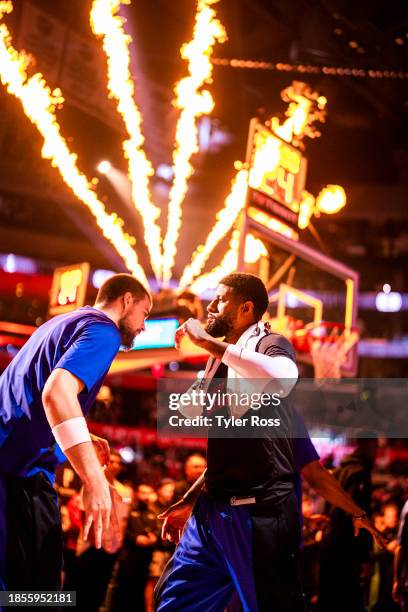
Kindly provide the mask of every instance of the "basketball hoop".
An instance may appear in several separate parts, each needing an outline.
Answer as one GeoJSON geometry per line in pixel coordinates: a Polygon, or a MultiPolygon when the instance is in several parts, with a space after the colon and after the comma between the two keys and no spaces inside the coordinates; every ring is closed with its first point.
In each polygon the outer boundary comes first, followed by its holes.
{"type": "Polygon", "coordinates": [[[344,324],[327,322],[322,322],[318,325],[312,324],[308,325],[307,335],[310,353],[314,368],[314,379],[340,379],[342,376],[342,366],[346,362],[349,351],[356,345],[359,339],[359,334],[357,329],[346,329],[344,324]]]}

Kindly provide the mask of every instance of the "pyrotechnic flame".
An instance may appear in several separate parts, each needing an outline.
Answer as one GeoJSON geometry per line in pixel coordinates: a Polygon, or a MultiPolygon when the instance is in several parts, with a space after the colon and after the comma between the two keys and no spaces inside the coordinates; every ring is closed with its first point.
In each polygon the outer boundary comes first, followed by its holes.
{"type": "Polygon", "coordinates": [[[245,246],[245,250],[244,259],[246,263],[252,264],[257,262],[263,256],[267,256],[268,252],[264,244],[260,239],[255,237],[253,234],[249,233],[246,237],[245,246]]]}
{"type": "Polygon", "coordinates": [[[305,137],[314,138],[319,137],[321,134],[314,125],[315,121],[324,122],[326,114],[325,107],[327,103],[327,99],[311,89],[309,85],[295,80],[290,86],[281,92],[281,98],[289,103],[286,113],[287,118],[281,126],[279,120],[276,116],[271,119],[271,127],[274,132],[284,140],[302,148],[304,148],[302,141],[305,137]]]}
{"type": "MultiPolygon", "coordinates": [[[[143,220],[145,241],[149,252],[151,265],[157,280],[161,277],[162,256],[161,243],[161,231],[156,221],[160,214],[160,209],[153,204],[149,188],[149,177],[154,174],[153,168],[142,147],[144,140],[142,132],[142,118],[134,99],[135,91],[130,69],[130,57],[129,46],[132,38],[124,32],[124,19],[117,14],[121,4],[121,0],[94,0],[90,16],[91,26],[94,34],[103,38],[103,47],[107,57],[108,71],[108,89],[110,94],[117,102],[117,109],[122,117],[130,139],[123,142],[123,148],[125,156],[128,160],[129,175],[132,185],[132,199],[143,220]]],[[[131,0],[122,0],[122,4],[129,4],[131,0]]]]}
{"type": "Polygon", "coordinates": [[[190,264],[185,268],[180,281],[180,287],[184,288],[189,285],[196,276],[200,273],[213,250],[220,241],[232,227],[240,211],[244,208],[246,199],[248,180],[248,171],[240,168],[233,180],[231,190],[225,201],[224,207],[217,213],[216,222],[209,234],[204,245],[200,245],[194,253],[190,264]]]}
{"type": "Polygon", "coordinates": [[[229,273],[236,271],[238,262],[238,253],[240,238],[239,230],[234,230],[232,233],[228,250],[224,256],[220,264],[208,273],[201,276],[191,285],[191,291],[199,295],[206,290],[215,288],[221,279],[229,273]]]}
{"type": "MultiPolygon", "coordinates": [[[[28,78],[26,70],[30,60],[27,56],[13,48],[11,36],[6,24],[0,24],[0,80],[10,94],[20,100],[27,118],[36,126],[43,138],[42,156],[50,160],[53,167],[57,168],[65,182],[93,214],[104,235],[113,245],[125,262],[128,269],[146,285],[147,279],[132,246],[135,242],[134,238],[123,232],[122,228],[123,222],[116,214],[109,215],[105,210],[104,206],[98,199],[87,177],[77,169],[77,156],[70,151],[65,140],[60,133],[60,128],[55,115],[55,107],[62,104],[63,100],[60,90],[51,91],[42,75],[38,73],[28,78]]],[[[0,2],[0,20],[5,13],[12,12],[12,2],[0,2]]]]}
{"type": "Polygon", "coordinates": [[[189,62],[189,76],[181,80],[175,87],[176,100],[175,105],[181,112],[176,129],[175,148],[173,155],[174,178],[169,198],[168,221],[167,233],[164,240],[163,267],[163,278],[165,285],[170,281],[176,253],[176,245],[181,225],[182,210],[181,206],[187,191],[187,181],[194,171],[189,159],[198,151],[198,137],[196,119],[202,115],[209,114],[214,106],[213,98],[208,90],[199,91],[203,84],[210,81],[213,68],[211,57],[215,41],[222,42],[226,39],[226,32],[219,20],[215,18],[217,12],[209,5],[214,4],[220,0],[198,0],[193,39],[181,47],[181,57],[189,62]]]}
{"type": "Polygon", "coordinates": [[[336,213],[342,209],[346,204],[346,195],[344,190],[341,186],[335,185],[328,185],[322,189],[317,197],[316,202],[316,206],[319,211],[328,214],[332,214],[336,213]]]}
{"type": "Polygon", "coordinates": [[[9,14],[11,13],[13,9],[12,2],[7,0],[8,1],[5,0],[1,1],[0,2],[0,19],[2,19],[5,14],[9,14]]]}
{"type": "Polygon", "coordinates": [[[301,229],[305,229],[309,224],[310,219],[315,211],[315,198],[312,194],[305,190],[302,193],[302,198],[299,207],[298,227],[301,229]]]}
{"type": "Polygon", "coordinates": [[[275,133],[288,143],[292,142],[294,135],[301,135],[308,123],[308,119],[311,106],[311,101],[301,98],[295,103],[290,103],[287,112],[288,117],[282,125],[279,125],[279,120],[275,117],[272,118],[271,123],[272,128],[275,133]]]}
{"type": "Polygon", "coordinates": [[[274,170],[278,169],[281,159],[281,142],[275,138],[268,138],[267,135],[258,134],[256,150],[255,148],[252,164],[249,174],[249,186],[255,189],[261,188],[266,176],[270,176],[274,170]]]}

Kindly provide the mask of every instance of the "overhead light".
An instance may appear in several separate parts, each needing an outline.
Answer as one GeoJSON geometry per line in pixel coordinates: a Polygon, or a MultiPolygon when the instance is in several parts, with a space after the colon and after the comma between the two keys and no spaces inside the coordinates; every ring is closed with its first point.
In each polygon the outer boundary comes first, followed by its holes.
{"type": "Polygon", "coordinates": [[[297,297],[290,293],[289,293],[287,294],[286,295],[286,304],[288,308],[296,308],[301,306],[302,305],[301,301],[298,300],[297,297]]]}
{"type": "Polygon", "coordinates": [[[121,457],[123,462],[128,464],[133,462],[136,458],[136,454],[133,448],[129,446],[127,446],[122,448],[118,451],[121,457]]]}
{"type": "Polygon", "coordinates": [[[0,266],[5,272],[12,273],[18,272],[28,274],[34,274],[38,271],[38,267],[37,263],[33,259],[9,253],[10,254],[0,254],[0,266]]]}
{"type": "Polygon", "coordinates": [[[156,176],[163,179],[164,180],[169,182],[173,179],[174,173],[172,166],[163,163],[158,166],[156,172],[156,176]]]}
{"type": "Polygon", "coordinates": [[[400,312],[402,305],[402,297],[400,293],[396,292],[388,291],[390,292],[379,292],[376,297],[375,301],[377,310],[380,312],[400,312]]]}
{"type": "Polygon", "coordinates": [[[110,162],[106,160],[104,160],[100,162],[97,167],[98,171],[102,174],[106,174],[111,170],[112,166],[110,162]]]}
{"type": "Polygon", "coordinates": [[[99,289],[106,280],[115,274],[116,273],[110,270],[100,269],[96,269],[98,270],[95,270],[92,276],[92,284],[94,288],[99,289]]]}
{"type": "Polygon", "coordinates": [[[17,269],[16,264],[16,258],[14,254],[10,254],[6,256],[6,261],[4,266],[4,270],[7,272],[12,273],[16,272],[17,269]]]}

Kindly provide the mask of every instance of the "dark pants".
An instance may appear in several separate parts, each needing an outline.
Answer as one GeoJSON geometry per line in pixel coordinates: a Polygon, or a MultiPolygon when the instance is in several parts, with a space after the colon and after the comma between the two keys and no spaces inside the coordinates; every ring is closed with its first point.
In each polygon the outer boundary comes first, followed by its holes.
{"type": "Polygon", "coordinates": [[[59,590],[62,564],[62,537],[60,516],[56,493],[46,476],[41,472],[30,478],[20,478],[0,472],[0,589],[5,590],[59,590]]]}
{"type": "Polygon", "coordinates": [[[248,612],[297,612],[304,609],[304,600],[299,578],[297,560],[300,537],[300,527],[297,503],[294,495],[274,509],[261,510],[253,506],[233,506],[201,495],[187,524],[175,553],[165,569],[155,589],[156,612],[222,612],[237,592],[243,611],[248,612]]]}

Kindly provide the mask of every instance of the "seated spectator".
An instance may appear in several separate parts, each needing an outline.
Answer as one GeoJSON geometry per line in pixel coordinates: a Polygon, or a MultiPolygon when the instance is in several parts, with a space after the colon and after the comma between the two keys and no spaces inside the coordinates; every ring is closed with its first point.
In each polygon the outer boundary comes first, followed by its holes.
{"type": "Polygon", "coordinates": [[[161,481],[157,491],[157,498],[153,506],[156,511],[157,509],[157,514],[159,514],[165,510],[173,503],[175,494],[175,483],[173,479],[169,478],[165,478],[161,481]]]}
{"type": "Polygon", "coordinates": [[[179,501],[190,488],[202,474],[205,470],[207,466],[207,462],[203,455],[196,453],[194,453],[187,458],[184,467],[185,479],[182,480],[176,483],[175,490],[174,501],[179,501]]]}

